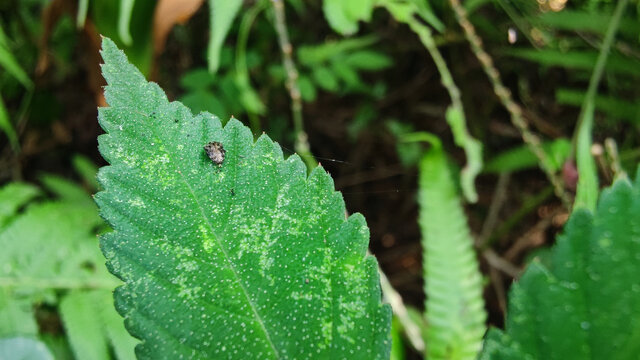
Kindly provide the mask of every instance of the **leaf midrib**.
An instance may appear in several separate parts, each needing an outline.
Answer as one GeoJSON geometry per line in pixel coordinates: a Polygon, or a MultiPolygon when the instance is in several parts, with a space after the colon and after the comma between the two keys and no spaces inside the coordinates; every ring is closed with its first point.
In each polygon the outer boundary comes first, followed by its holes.
{"type": "MultiPolygon", "coordinates": [[[[231,271],[237,282],[242,290],[242,292],[251,308],[254,315],[264,334],[266,339],[274,354],[277,359],[281,359],[273,342],[270,337],[263,320],[258,312],[256,307],[250,297],[248,292],[240,278],[236,269],[231,261],[226,249],[222,245],[218,237],[214,235],[215,242],[217,243],[222,252],[224,260],[231,271]]],[[[204,210],[191,186],[181,171],[182,169],[178,170],[173,154],[165,150],[160,150],[168,156],[173,161],[170,161],[171,166],[178,175],[190,193],[192,198],[207,226],[211,233],[211,234],[215,234],[214,228],[205,214],[204,210]]],[[[151,125],[152,132],[157,136],[156,128],[151,125]]],[[[145,114],[141,114],[148,119],[152,119],[145,114]]],[[[159,136],[159,138],[164,138],[164,136],[159,136]]],[[[222,127],[220,131],[224,131],[222,127]]],[[[195,118],[191,113],[190,115],[195,118]]],[[[207,119],[201,119],[204,121],[207,119]]]]}

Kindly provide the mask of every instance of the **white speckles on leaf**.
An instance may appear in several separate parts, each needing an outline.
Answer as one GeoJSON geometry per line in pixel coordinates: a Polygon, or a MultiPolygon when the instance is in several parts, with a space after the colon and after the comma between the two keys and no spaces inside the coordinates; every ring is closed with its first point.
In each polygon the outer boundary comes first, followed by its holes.
{"type": "Polygon", "coordinates": [[[194,117],[180,103],[170,103],[156,85],[146,82],[109,40],[105,40],[103,54],[105,59],[106,97],[111,107],[99,112],[100,122],[107,134],[100,136],[100,151],[110,163],[109,171],[101,171],[100,180],[106,190],[95,196],[103,215],[113,226],[116,232],[102,238],[102,248],[114,273],[126,282],[117,292],[119,311],[127,316],[131,333],[144,340],[138,349],[139,358],[195,358],[272,359],[329,358],[336,354],[348,354],[351,359],[383,359],[388,357],[389,307],[381,304],[375,268],[367,265],[365,251],[369,235],[363,220],[345,222],[342,198],[334,192],[332,180],[322,169],[316,169],[307,180],[304,164],[297,155],[284,160],[281,149],[263,134],[255,144],[250,130],[233,118],[223,128],[218,119],[206,113],[194,117]],[[203,144],[214,138],[224,145],[224,152],[203,155],[203,144]]]}
{"type": "Polygon", "coordinates": [[[146,206],[142,199],[139,197],[137,197],[133,199],[129,199],[128,204],[131,206],[136,207],[140,207],[145,208],[146,206]]]}

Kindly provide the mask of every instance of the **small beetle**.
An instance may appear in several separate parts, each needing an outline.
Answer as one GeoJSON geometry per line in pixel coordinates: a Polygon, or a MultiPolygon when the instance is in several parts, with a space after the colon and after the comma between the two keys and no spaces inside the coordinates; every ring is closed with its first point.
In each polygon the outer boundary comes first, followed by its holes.
{"type": "Polygon", "coordinates": [[[219,142],[213,141],[215,142],[210,142],[203,147],[207,155],[211,160],[214,163],[220,166],[224,162],[226,150],[224,149],[222,144],[219,142]]]}

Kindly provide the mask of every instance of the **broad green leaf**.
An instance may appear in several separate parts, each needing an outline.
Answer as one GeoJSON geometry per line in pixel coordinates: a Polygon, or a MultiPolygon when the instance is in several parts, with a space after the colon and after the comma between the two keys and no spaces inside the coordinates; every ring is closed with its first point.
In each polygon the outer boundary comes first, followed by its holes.
{"type": "Polygon", "coordinates": [[[132,360],[136,359],[134,349],[136,345],[139,341],[128,334],[123,325],[122,319],[115,309],[113,299],[113,295],[111,291],[95,291],[93,295],[94,302],[105,333],[109,341],[118,360],[132,360]]]}
{"type": "Polygon", "coordinates": [[[23,206],[42,192],[36,187],[25,183],[17,182],[12,182],[0,188],[0,229],[2,229],[7,222],[15,215],[19,208],[23,206]]]}
{"type": "Polygon", "coordinates": [[[98,215],[96,206],[81,188],[57,177],[49,176],[43,179],[50,189],[60,197],[61,201],[31,202],[23,213],[15,214],[17,208],[21,207],[41,191],[31,185],[12,183],[0,189],[0,210],[14,220],[4,227],[0,227],[0,263],[0,336],[39,336],[35,318],[34,305],[45,302],[51,305],[58,303],[58,294],[64,296],[59,309],[71,345],[78,359],[110,359],[107,344],[111,344],[118,355],[118,359],[132,359],[135,340],[128,335],[121,321],[114,322],[113,318],[118,316],[110,303],[112,291],[119,282],[109,274],[103,263],[104,259],[99,251],[96,231],[105,225],[98,215]],[[64,295],[64,290],[75,289],[70,295],[64,295]],[[97,288],[103,291],[86,291],[97,288]],[[99,307],[100,302],[109,307],[99,307]]]}
{"type": "Polygon", "coordinates": [[[222,116],[229,112],[222,102],[209,91],[197,90],[186,94],[179,99],[187,106],[188,106],[193,113],[197,113],[205,111],[213,114],[222,116]]]}
{"type": "Polygon", "coordinates": [[[420,191],[419,198],[420,210],[419,221],[422,234],[424,285],[426,297],[426,318],[428,326],[427,337],[427,359],[475,359],[481,349],[485,326],[486,315],[482,293],[483,287],[472,239],[454,180],[439,140],[434,135],[424,134],[432,146],[421,160],[419,181],[420,191]]]}
{"type": "Polygon", "coordinates": [[[210,36],[207,53],[208,61],[209,72],[214,73],[218,70],[222,46],[234,20],[242,5],[243,0],[209,0],[210,16],[210,36]]]}
{"type": "Polygon", "coordinates": [[[54,359],[51,353],[43,343],[37,340],[21,337],[14,337],[12,338],[0,339],[0,359],[14,359],[37,360],[52,360],[54,359]]]}
{"type": "Polygon", "coordinates": [[[640,171],[633,185],[627,180],[619,180],[610,188],[603,191],[597,209],[593,215],[585,209],[575,210],[552,251],[552,267],[548,269],[537,261],[531,264],[522,277],[511,289],[505,332],[495,329],[489,331],[481,359],[636,359],[640,350],[640,269],[640,189],[640,171]]]}
{"type": "Polygon", "coordinates": [[[210,88],[215,82],[215,75],[209,73],[206,69],[202,68],[198,68],[190,71],[186,73],[181,77],[180,82],[181,86],[186,89],[191,91],[202,90],[206,90],[210,88]]]}
{"type": "Polygon", "coordinates": [[[107,341],[102,332],[102,323],[96,318],[99,313],[91,292],[74,291],[65,296],[60,303],[60,314],[72,349],[77,359],[100,360],[100,359],[109,360],[107,341]]]}
{"type": "Polygon", "coordinates": [[[38,331],[38,326],[35,320],[35,314],[31,300],[28,297],[16,295],[11,289],[5,288],[0,288],[0,338],[12,336],[26,336],[33,337],[37,335],[38,331]]]}
{"type": "Polygon", "coordinates": [[[343,35],[351,35],[357,32],[358,28],[358,21],[369,21],[375,4],[375,0],[352,0],[348,1],[338,0],[323,0],[323,8],[324,14],[330,25],[334,30],[343,35]]]}
{"type": "MultiPolygon", "coordinates": [[[[487,162],[482,171],[492,173],[509,172],[513,172],[535,167],[539,165],[539,160],[531,151],[529,147],[525,145],[521,145],[512,149],[507,150],[497,155],[487,162]]],[[[571,151],[571,144],[569,140],[565,138],[560,138],[553,141],[542,144],[542,149],[547,155],[552,166],[552,170],[557,171],[561,169],[566,159],[568,158],[571,151]]]]}
{"type": "Polygon", "coordinates": [[[86,286],[100,286],[111,287],[118,283],[109,275],[101,264],[96,237],[93,229],[102,224],[94,208],[71,203],[53,202],[44,203],[32,205],[22,214],[0,232],[0,264],[0,287],[35,288],[39,289],[54,288],[70,288],[86,286]]]}
{"type": "Polygon", "coordinates": [[[110,270],[126,283],[115,291],[116,308],[125,319],[128,330],[143,341],[136,349],[139,358],[226,358],[243,359],[328,358],[383,359],[389,356],[390,308],[382,304],[375,259],[366,255],[368,232],[363,216],[355,214],[346,219],[344,203],[340,194],[334,191],[332,178],[319,166],[307,177],[304,164],[296,154],[285,161],[280,147],[265,135],[254,141],[249,129],[233,118],[223,127],[218,119],[204,112],[194,117],[181,103],[168,101],[163,91],[155,83],[148,83],[108,38],[103,43],[103,73],[107,82],[105,96],[110,107],[99,109],[99,121],[106,133],[99,137],[100,152],[111,165],[101,168],[98,177],[105,190],[95,196],[103,216],[115,230],[101,237],[101,246],[110,270]],[[212,141],[220,141],[226,151],[224,160],[219,166],[208,159],[202,147],[212,141]]]}
{"type": "Polygon", "coordinates": [[[375,0],[353,0],[351,1],[342,1],[342,4],[346,17],[354,21],[359,21],[370,22],[372,14],[375,3],[375,0]]]}

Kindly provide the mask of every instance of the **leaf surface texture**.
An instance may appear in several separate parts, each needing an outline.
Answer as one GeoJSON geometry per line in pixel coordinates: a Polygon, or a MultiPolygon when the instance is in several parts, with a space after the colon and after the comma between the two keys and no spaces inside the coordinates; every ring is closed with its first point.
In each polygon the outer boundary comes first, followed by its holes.
{"type": "Polygon", "coordinates": [[[345,207],[341,195],[335,191],[331,177],[320,167],[307,176],[305,166],[296,154],[285,160],[280,147],[264,134],[255,143],[249,129],[233,118],[223,129],[219,120],[206,112],[195,116],[179,102],[169,102],[157,84],[147,82],[110,40],[103,41],[103,73],[108,84],[104,93],[110,108],[100,108],[98,120],[107,134],[99,136],[100,152],[111,165],[101,169],[97,178],[105,190],[95,195],[103,216],[115,230],[100,239],[109,269],[126,283],[115,291],[116,306],[131,333],[142,340],[136,351],[139,358],[257,358],[261,359],[328,358],[382,359],[388,357],[390,310],[381,300],[375,259],[366,255],[369,233],[363,217],[357,213],[345,220],[345,207]],[[225,150],[225,160],[217,166],[205,154],[202,146],[213,141],[221,142],[225,150]]]}

